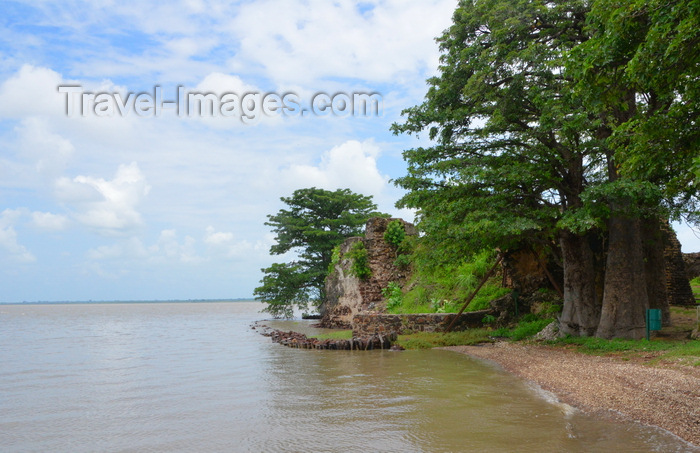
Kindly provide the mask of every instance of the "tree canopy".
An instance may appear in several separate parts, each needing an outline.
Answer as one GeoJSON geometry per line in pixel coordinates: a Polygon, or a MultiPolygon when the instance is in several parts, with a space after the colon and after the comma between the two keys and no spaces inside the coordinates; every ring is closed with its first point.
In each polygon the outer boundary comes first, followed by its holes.
{"type": "Polygon", "coordinates": [[[564,275],[564,309],[560,320],[565,334],[638,337],[643,333],[643,309],[649,305],[645,282],[642,221],[672,214],[692,217],[696,214],[697,186],[694,181],[693,162],[698,157],[697,90],[700,79],[698,59],[698,2],[627,1],[461,0],[453,17],[454,24],[438,39],[442,53],[439,75],[428,80],[430,86],[423,104],[405,110],[406,122],[392,126],[395,133],[427,133],[435,145],[404,151],[409,173],[395,182],[409,191],[398,205],[418,209],[418,224],[438,256],[465,255],[483,248],[508,248],[535,245],[561,255],[564,275]],[[605,274],[604,288],[600,288],[601,273],[605,274]]]}
{"type": "Polygon", "coordinates": [[[333,191],[315,188],[298,189],[289,197],[280,198],[288,206],[274,215],[268,215],[268,224],[276,235],[275,243],[270,250],[271,255],[280,255],[290,252],[296,252],[297,259],[287,263],[275,263],[271,266],[262,270],[265,274],[259,287],[254,292],[257,299],[267,303],[266,311],[276,317],[291,317],[295,308],[307,309],[310,303],[316,308],[325,298],[325,279],[332,256],[333,249],[349,237],[360,235],[367,220],[374,216],[387,216],[378,212],[371,196],[366,196],[354,193],[348,189],[340,189],[333,191]]]}

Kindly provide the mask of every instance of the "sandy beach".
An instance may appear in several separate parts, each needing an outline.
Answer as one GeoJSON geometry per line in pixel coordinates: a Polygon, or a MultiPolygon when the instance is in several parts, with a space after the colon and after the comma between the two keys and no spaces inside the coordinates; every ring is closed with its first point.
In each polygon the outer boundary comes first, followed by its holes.
{"type": "Polygon", "coordinates": [[[540,345],[525,345],[502,342],[490,345],[472,346],[459,346],[443,348],[494,362],[505,370],[530,381],[553,393],[563,402],[591,414],[615,418],[620,417],[663,428],[696,446],[700,446],[700,368],[676,365],[669,367],[651,366],[622,360],[612,357],[601,357],[582,354],[574,351],[540,345]]]}

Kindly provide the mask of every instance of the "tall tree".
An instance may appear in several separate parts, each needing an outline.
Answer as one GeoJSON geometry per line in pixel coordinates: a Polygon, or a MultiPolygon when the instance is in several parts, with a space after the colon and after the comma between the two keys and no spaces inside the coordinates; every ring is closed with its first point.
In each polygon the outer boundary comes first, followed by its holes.
{"type": "Polygon", "coordinates": [[[289,208],[281,209],[276,215],[269,215],[267,224],[276,235],[276,243],[269,249],[272,255],[281,255],[291,251],[298,253],[298,259],[289,263],[276,263],[262,270],[265,274],[259,287],[254,290],[257,299],[267,303],[266,311],[276,317],[292,317],[294,308],[307,309],[310,302],[316,307],[325,299],[325,279],[332,256],[333,248],[341,243],[345,238],[360,235],[365,224],[370,217],[387,215],[379,213],[371,197],[357,194],[347,189],[340,189],[333,191],[315,188],[297,189],[291,196],[280,198],[289,208]]]}
{"type": "Polygon", "coordinates": [[[526,241],[541,245],[557,242],[561,245],[564,265],[564,311],[561,319],[563,332],[578,335],[592,335],[599,324],[600,303],[596,289],[595,256],[593,249],[595,220],[583,210],[585,189],[605,177],[596,136],[588,129],[589,117],[574,100],[571,81],[564,74],[565,54],[587,39],[584,30],[587,1],[462,0],[453,17],[454,23],[438,40],[442,51],[440,75],[429,80],[430,87],[424,104],[405,110],[407,121],[393,127],[394,132],[418,133],[427,130],[430,138],[438,141],[436,146],[405,151],[404,156],[408,163],[408,175],[396,181],[410,192],[400,201],[401,205],[419,209],[419,227],[426,231],[426,237],[465,252],[488,245],[507,248],[526,241]]]}
{"type": "Polygon", "coordinates": [[[697,182],[693,180],[692,165],[698,162],[698,84],[700,80],[698,2],[693,0],[668,1],[461,0],[453,17],[454,23],[438,40],[442,51],[440,75],[429,80],[430,87],[423,104],[406,110],[406,123],[392,126],[395,133],[428,131],[436,146],[405,151],[409,174],[396,182],[410,191],[399,203],[419,209],[419,225],[438,244],[456,244],[462,252],[483,244],[507,248],[515,243],[532,242],[544,244],[555,237],[561,248],[564,276],[564,305],[560,320],[564,334],[638,338],[644,333],[643,309],[650,305],[647,287],[654,296],[662,293],[647,283],[654,266],[644,266],[644,259],[658,253],[659,247],[644,247],[644,241],[658,241],[656,231],[640,226],[661,225],[660,218],[669,214],[697,216],[697,182]]]}
{"type": "Polygon", "coordinates": [[[654,289],[653,280],[659,280],[658,266],[648,266],[649,262],[664,262],[654,244],[661,236],[659,218],[686,216],[693,220],[697,218],[697,185],[693,180],[692,165],[699,152],[700,128],[698,124],[700,84],[700,4],[692,0],[671,1],[649,0],[596,0],[588,17],[588,40],[572,51],[567,73],[578,81],[577,95],[585,109],[595,118],[608,166],[608,181],[592,199],[609,207],[608,226],[609,230],[603,315],[597,334],[602,337],[623,337],[641,338],[644,334],[644,309],[650,306],[666,309],[664,292],[654,289]]]}

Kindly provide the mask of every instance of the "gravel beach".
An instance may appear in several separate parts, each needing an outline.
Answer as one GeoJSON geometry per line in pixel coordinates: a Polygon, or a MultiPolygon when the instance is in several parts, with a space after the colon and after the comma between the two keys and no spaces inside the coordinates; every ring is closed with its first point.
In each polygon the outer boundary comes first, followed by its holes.
{"type": "Polygon", "coordinates": [[[490,345],[474,346],[459,346],[443,348],[494,362],[507,371],[538,384],[542,388],[555,394],[561,401],[591,414],[613,417],[622,417],[665,429],[695,445],[700,447],[700,368],[687,366],[662,367],[645,365],[609,357],[590,356],[569,350],[539,345],[525,345],[502,342],[490,345]]]}

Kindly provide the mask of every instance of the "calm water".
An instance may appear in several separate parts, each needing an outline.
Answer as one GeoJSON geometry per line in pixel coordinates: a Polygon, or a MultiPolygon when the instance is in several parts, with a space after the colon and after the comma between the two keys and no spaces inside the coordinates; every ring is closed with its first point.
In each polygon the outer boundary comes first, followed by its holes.
{"type": "Polygon", "coordinates": [[[490,366],[450,351],[315,351],[287,349],[250,330],[251,322],[262,318],[259,303],[76,304],[62,305],[0,305],[0,450],[4,452],[230,451],[239,452],[360,452],[561,451],[688,451],[689,447],[672,436],[651,428],[593,419],[555,403],[521,381],[490,366]]]}

